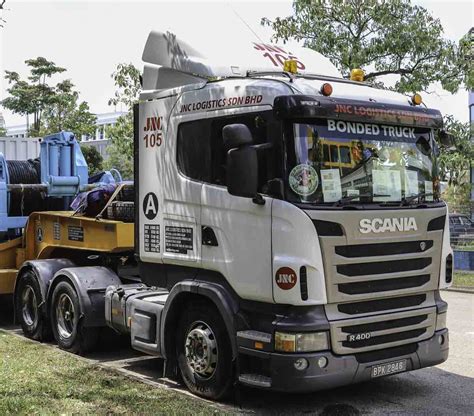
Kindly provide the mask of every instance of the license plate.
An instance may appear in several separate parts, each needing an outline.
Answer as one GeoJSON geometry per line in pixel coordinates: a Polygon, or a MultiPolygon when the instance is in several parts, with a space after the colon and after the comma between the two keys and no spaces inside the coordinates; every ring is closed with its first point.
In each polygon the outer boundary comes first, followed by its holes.
{"type": "Polygon", "coordinates": [[[374,378],[383,376],[397,373],[406,371],[407,365],[407,359],[402,359],[404,360],[400,360],[382,364],[373,366],[371,368],[371,377],[374,378]]]}

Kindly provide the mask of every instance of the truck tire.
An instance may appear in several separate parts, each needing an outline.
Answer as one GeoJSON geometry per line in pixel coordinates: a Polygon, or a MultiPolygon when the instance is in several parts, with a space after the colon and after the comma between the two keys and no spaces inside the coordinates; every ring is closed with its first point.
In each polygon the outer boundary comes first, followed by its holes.
{"type": "Polygon", "coordinates": [[[176,348],[178,364],[183,381],[192,393],[209,399],[218,400],[224,398],[229,391],[233,380],[233,369],[231,345],[224,322],[216,307],[205,302],[193,305],[188,305],[182,314],[179,321],[176,336],[176,348]]]}
{"type": "Polygon", "coordinates": [[[60,348],[73,353],[82,354],[90,351],[96,346],[99,336],[100,329],[96,327],[83,327],[82,322],[82,312],[78,296],[73,285],[66,281],[60,281],[54,289],[51,299],[50,312],[52,332],[57,343],[60,348]]]}
{"type": "Polygon", "coordinates": [[[39,283],[35,274],[32,270],[25,270],[19,277],[15,294],[15,314],[25,336],[28,338],[43,342],[51,339],[51,333],[50,324],[47,316],[39,283]]]}

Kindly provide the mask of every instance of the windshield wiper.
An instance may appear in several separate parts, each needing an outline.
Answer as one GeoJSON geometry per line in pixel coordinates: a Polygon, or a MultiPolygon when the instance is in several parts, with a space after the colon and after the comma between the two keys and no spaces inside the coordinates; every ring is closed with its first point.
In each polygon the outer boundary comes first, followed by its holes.
{"type": "MultiPolygon", "coordinates": [[[[344,197],[340,199],[333,204],[333,206],[342,206],[355,199],[362,197],[370,197],[373,195],[369,193],[366,194],[352,195],[344,197]]],[[[378,194],[374,194],[373,197],[390,197],[391,195],[378,194]]]]}
{"type": "Polygon", "coordinates": [[[405,206],[410,205],[410,203],[416,199],[417,199],[428,196],[433,196],[433,193],[429,193],[421,192],[420,193],[407,197],[403,198],[401,202],[400,206],[405,206]]]}

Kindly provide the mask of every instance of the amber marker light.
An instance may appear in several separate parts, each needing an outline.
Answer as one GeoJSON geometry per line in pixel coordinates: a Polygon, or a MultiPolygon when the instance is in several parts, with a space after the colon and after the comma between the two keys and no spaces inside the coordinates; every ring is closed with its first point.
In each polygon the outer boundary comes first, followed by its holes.
{"type": "Polygon", "coordinates": [[[363,82],[364,80],[365,74],[363,70],[359,68],[356,68],[352,69],[350,74],[350,78],[352,81],[363,82]]]}
{"type": "Polygon", "coordinates": [[[292,59],[290,59],[284,61],[284,71],[287,72],[294,74],[298,73],[297,72],[297,61],[292,59]]]}
{"type": "Polygon", "coordinates": [[[321,87],[320,89],[320,93],[325,96],[329,96],[332,94],[333,90],[332,85],[328,83],[324,83],[321,87]]]}
{"type": "Polygon", "coordinates": [[[416,93],[411,97],[411,103],[412,101],[413,105],[420,105],[422,102],[422,98],[420,94],[416,93]]]}

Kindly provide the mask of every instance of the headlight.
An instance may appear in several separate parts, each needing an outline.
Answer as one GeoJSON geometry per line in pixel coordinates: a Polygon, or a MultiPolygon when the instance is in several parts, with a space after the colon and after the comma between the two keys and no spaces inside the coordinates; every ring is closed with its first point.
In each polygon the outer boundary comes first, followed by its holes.
{"type": "Polygon", "coordinates": [[[283,352],[311,352],[324,350],[328,349],[328,332],[304,333],[291,333],[275,332],[275,350],[283,352]]]}
{"type": "Polygon", "coordinates": [[[447,312],[445,312],[437,315],[436,330],[437,331],[444,329],[447,327],[447,312]]]}

